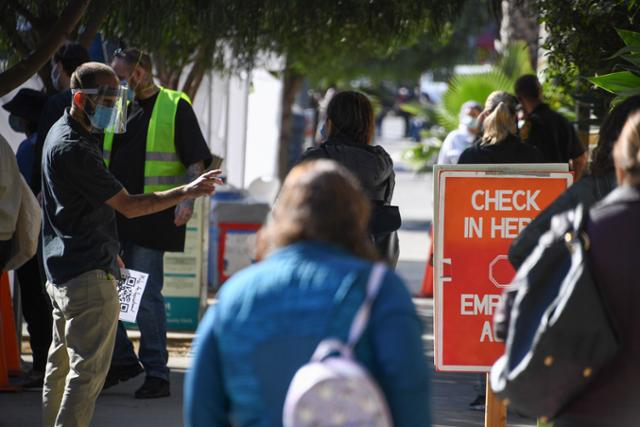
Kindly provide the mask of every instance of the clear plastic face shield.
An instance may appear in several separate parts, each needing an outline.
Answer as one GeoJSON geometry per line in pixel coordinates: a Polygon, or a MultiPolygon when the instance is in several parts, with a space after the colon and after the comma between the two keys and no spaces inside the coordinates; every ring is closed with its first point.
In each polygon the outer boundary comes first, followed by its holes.
{"type": "Polygon", "coordinates": [[[117,134],[126,132],[127,112],[127,96],[128,88],[126,84],[122,84],[117,88],[102,86],[97,88],[85,89],[73,89],[72,94],[81,93],[85,96],[84,111],[92,126],[96,130],[102,132],[111,132],[117,134]]]}

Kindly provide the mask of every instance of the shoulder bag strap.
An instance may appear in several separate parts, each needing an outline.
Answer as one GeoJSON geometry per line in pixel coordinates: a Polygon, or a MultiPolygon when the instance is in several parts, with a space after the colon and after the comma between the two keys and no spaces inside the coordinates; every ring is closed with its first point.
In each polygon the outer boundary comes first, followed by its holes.
{"type": "Polygon", "coordinates": [[[367,286],[367,293],[364,301],[357,312],[351,325],[347,346],[351,349],[353,349],[367,326],[372,306],[381,286],[386,272],[386,268],[384,263],[378,261],[373,267],[369,276],[367,286]]]}

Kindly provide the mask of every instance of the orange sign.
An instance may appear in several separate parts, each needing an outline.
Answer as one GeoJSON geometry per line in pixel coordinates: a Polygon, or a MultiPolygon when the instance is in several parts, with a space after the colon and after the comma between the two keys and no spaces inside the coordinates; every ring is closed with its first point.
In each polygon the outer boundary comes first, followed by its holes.
{"type": "Polygon", "coordinates": [[[503,289],[509,285],[515,273],[506,256],[511,242],[528,223],[570,185],[573,176],[568,172],[510,172],[457,170],[455,166],[436,168],[436,207],[434,264],[435,268],[435,348],[436,370],[448,371],[486,372],[503,352],[503,344],[493,337],[492,318],[503,289]]]}

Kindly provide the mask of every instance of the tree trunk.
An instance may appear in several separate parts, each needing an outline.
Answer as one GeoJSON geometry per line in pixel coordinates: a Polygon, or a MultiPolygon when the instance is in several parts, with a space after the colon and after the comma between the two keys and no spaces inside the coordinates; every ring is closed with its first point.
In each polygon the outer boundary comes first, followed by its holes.
{"type": "Polygon", "coordinates": [[[204,68],[200,66],[196,67],[195,65],[189,74],[186,82],[183,87],[183,91],[188,95],[192,102],[193,102],[197,93],[204,76],[204,68]]]}
{"type": "Polygon", "coordinates": [[[511,41],[520,40],[524,40],[528,46],[532,68],[537,70],[537,63],[539,39],[539,26],[536,15],[533,11],[531,0],[516,1],[510,0],[502,0],[502,19],[500,31],[500,43],[504,49],[511,41]]]}
{"type": "Polygon", "coordinates": [[[14,89],[18,87],[44,66],[62,44],[67,36],[76,26],[85,12],[90,0],[71,0],[47,36],[42,39],[34,51],[28,56],[10,68],[0,74],[0,97],[14,89]]]}
{"type": "Polygon", "coordinates": [[[194,58],[194,61],[182,87],[182,91],[186,93],[193,102],[204,75],[206,67],[204,63],[208,54],[204,48],[200,48],[194,58]]]}
{"type": "Polygon", "coordinates": [[[281,108],[281,125],[278,149],[278,176],[282,183],[290,170],[289,159],[289,148],[291,143],[293,122],[292,107],[296,96],[300,89],[304,80],[304,75],[292,70],[287,63],[284,73],[283,90],[281,108]]]}

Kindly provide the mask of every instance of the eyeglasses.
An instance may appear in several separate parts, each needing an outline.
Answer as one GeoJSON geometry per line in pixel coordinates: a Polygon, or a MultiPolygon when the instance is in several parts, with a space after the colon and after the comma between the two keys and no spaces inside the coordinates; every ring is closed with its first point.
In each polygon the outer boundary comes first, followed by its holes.
{"type": "Polygon", "coordinates": [[[142,50],[137,55],[133,52],[128,52],[121,48],[117,48],[113,53],[113,58],[121,58],[126,60],[126,62],[134,64],[134,68],[139,65],[142,58],[142,50]]]}

